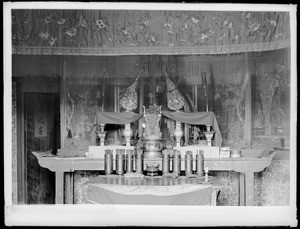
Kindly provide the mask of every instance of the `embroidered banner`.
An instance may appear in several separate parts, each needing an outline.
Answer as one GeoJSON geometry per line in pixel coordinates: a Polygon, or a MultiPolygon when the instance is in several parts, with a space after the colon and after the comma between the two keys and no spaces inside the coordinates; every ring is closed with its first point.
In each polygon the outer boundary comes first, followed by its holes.
{"type": "Polygon", "coordinates": [[[41,101],[43,100],[36,98],[34,110],[34,136],[37,137],[47,137],[47,121],[48,123],[47,114],[47,104],[41,101]]]}
{"type": "Polygon", "coordinates": [[[139,55],[162,54],[217,54],[260,51],[279,49],[289,47],[290,43],[289,18],[289,12],[258,12],[236,11],[232,12],[220,11],[156,11],[134,10],[24,10],[12,10],[12,41],[14,54],[75,55],[139,55]]]}

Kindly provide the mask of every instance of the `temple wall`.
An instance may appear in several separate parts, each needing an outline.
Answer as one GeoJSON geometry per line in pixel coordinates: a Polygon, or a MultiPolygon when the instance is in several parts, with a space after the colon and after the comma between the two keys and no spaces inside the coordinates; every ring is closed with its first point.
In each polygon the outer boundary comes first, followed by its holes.
{"type": "Polygon", "coordinates": [[[255,180],[255,206],[290,206],[290,160],[274,160],[271,165],[262,172],[256,173],[254,178],[255,180]]]}
{"type": "MultiPolygon", "coordinates": [[[[178,87],[189,103],[188,111],[205,111],[205,96],[203,84],[200,74],[202,69],[206,72],[208,95],[208,109],[214,112],[218,122],[223,139],[223,145],[240,148],[246,146],[244,133],[245,127],[245,86],[250,76],[252,80],[252,96],[253,112],[252,116],[254,140],[252,146],[260,145],[269,148],[270,137],[278,134],[287,135],[289,128],[289,109],[290,97],[289,80],[290,76],[289,51],[286,49],[276,51],[249,53],[246,58],[245,54],[202,56],[189,56],[185,55],[175,56],[167,56],[165,59],[171,79],[178,87]],[[193,101],[194,94],[193,89],[194,84],[197,88],[197,101],[193,101]],[[269,135],[269,139],[255,137],[269,135]],[[246,71],[246,61],[248,65],[248,71],[246,71]]],[[[66,84],[63,89],[65,94],[64,105],[65,120],[63,124],[66,128],[62,133],[63,137],[70,136],[87,147],[91,142],[90,134],[96,112],[100,110],[109,111],[114,111],[114,93],[113,85],[122,85],[123,88],[129,86],[137,76],[136,65],[143,66],[147,64],[145,71],[145,80],[148,84],[153,76],[162,75],[162,57],[156,56],[81,57],[57,57],[49,58],[49,56],[33,56],[29,58],[22,56],[13,59],[13,75],[18,76],[62,76],[65,80],[66,84]]],[[[157,83],[163,87],[165,82],[162,76],[157,83]]],[[[273,147],[280,146],[279,141],[272,142],[273,147]]],[[[150,99],[144,94],[144,105],[150,99]]]]}
{"type": "Polygon", "coordinates": [[[16,91],[17,91],[15,82],[12,82],[12,151],[11,149],[12,157],[12,202],[13,204],[17,204],[17,197],[18,193],[17,186],[17,109],[16,105],[17,103],[16,98],[17,100],[17,95],[16,91]]]}
{"type": "MultiPolygon", "coordinates": [[[[274,159],[269,167],[260,172],[254,174],[254,202],[255,206],[289,206],[290,202],[289,195],[290,197],[290,184],[289,180],[290,174],[290,161],[285,159],[274,159]]],[[[221,191],[217,202],[218,206],[239,206],[239,174],[235,172],[218,172],[220,171],[211,173],[213,176],[217,176],[224,185],[221,191]]]]}
{"type": "Polygon", "coordinates": [[[59,82],[57,78],[31,77],[13,77],[12,88],[12,174],[12,204],[47,204],[54,203],[55,195],[55,174],[49,170],[40,166],[36,158],[32,153],[34,151],[43,151],[51,149],[53,154],[56,154],[56,149],[60,148],[59,97],[59,82]],[[35,137],[36,113],[37,108],[41,107],[43,103],[47,115],[44,116],[46,121],[46,136],[40,137],[35,137]],[[20,136],[23,131],[25,135],[23,141],[20,136]],[[22,114],[26,121],[22,124],[22,114]],[[25,131],[22,125],[26,125],[25,131]],[[25,144],[23,151],[22,144],[25,144]],[[21,155],[22,152],[25,154],[21,155]]]}

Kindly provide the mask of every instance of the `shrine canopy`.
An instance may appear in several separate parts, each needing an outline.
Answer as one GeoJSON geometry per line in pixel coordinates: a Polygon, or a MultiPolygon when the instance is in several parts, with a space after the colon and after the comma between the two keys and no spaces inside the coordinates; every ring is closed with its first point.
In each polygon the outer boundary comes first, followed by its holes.
{"type": "Polygon", "coordinates": [[[196,112],[188,113],[180,111],[173,112],[167,111],[162,111],[162,115],[163,115],[173,120],[183,123],[197,125],[207,125],[212,127],[212,128],[215,132],[214,140],[213,141],[215,146],[221,146],[222,140],[222,136],[215,116],[213,112],[196,112]]]}
{"type": "MultiPolygon", "coordinates": [[[[161,111],[161,114],[166,117],[173,120],[178,121],[182,123],[197,125],[210,125],[215,132],[214,140],[213,141],[215,146],[221,146],[222,140],[222,136],[215,116],[213,112],[196,112],[188,113],[180,111],[173,112],[171,111],[161,111]]],[[[99,111],[96,115],[94,124],[116,124],[121,125],[135,122],[143,116],[143,114],[139,114],[132,112],[122,112],[118,113],[112,112],[99,111]]]]}
{"type": "Polygon", "coordinates": [[[97,112],[95,119],[95,124],[112,124],[121,125],[135,122],[143,116],[143,114],[139,114],[132,112],[121,112],[119,113],[111,112],[99,111],[101,112],[97,112]]]}

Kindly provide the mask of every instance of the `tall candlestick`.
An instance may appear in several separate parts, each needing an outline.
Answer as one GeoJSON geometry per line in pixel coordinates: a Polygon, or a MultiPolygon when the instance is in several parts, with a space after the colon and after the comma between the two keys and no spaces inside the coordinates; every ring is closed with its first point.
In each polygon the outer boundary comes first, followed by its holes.
{"type": "Polygon", "coordinates": [[[97,129],[96,133],[98,136],[100,140],[100,146],[104,146],[105,139],[106,133],[106,132],[105,130],[104,132],[105,124],[100,124],[100,131],[98,130],[97,129]]]}
{"type": "Polygon", "coordinates": [[[215,131],[211,130],[211,126],[210,125],[206,125],[206,130],[208,131],[204,132],[204,133],[206,137],[207,143],[208,146],[212,146],[212,139],[214,135],[215,131]]]}
{"type": "Polygon", "coordinates": [[[123,136],[125,137],[126,142],[126,146],[130,146],[130,140],[132,132],[131,128],[130,127],[130,122],[129,124],[125,124],[125,128],[123,132],[123,136]]]}
{"type": "Polygon", "coordinates": [[[180,147],[180,142],[182,135],[183,137],[183,132],[181,128],[181,123],[177,121],[176,122],[176,127],[174,133],[174,135],[176,139],[176,146],[179,147],[180,147]]]}

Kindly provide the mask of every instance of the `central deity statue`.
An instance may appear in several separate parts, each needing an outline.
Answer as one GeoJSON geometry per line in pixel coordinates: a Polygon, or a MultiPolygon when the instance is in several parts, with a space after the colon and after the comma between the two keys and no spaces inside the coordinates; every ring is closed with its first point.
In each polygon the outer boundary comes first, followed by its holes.
{"type": "Polygon", "coordinates": [[[144,155],[145,158],[153,158],[162,157],[162,153],[161,153],[163,148],[162,135],[160,128],[161,112],[161,106],[154,104],[155,105],[150,105],[148,109],[146,109],[143,105],[144,111],[144,117],[145,123],[143,123],[143,127],[144,129],[142,141],[143,145],[144,155]]]}

